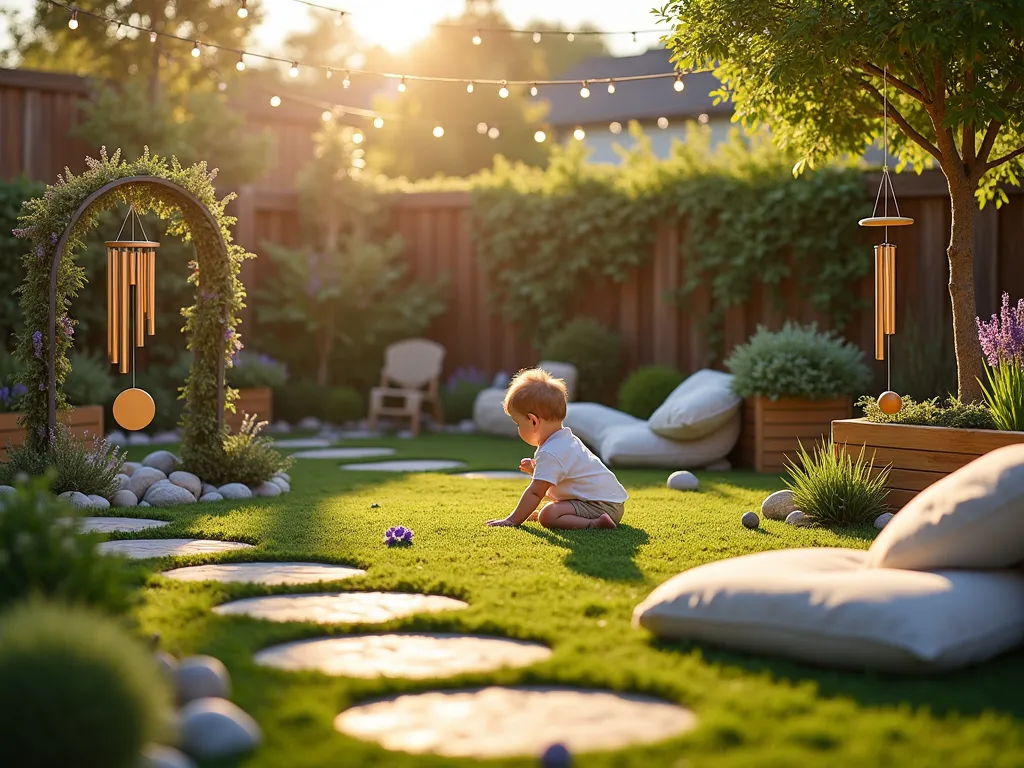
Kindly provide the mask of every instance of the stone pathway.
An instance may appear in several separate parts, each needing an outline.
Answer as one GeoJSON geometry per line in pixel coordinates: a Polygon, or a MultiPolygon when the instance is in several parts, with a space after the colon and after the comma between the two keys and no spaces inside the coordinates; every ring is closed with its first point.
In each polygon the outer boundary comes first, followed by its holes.
{"type": "Polygon", "coordinates": [[[366,571],[360,569],[337,565],[310,563],[280,562],[275,563],[253,562],[247,563],[211,564],[173,569],[163,572],[162,576],[181,581],[214,581],[224,583],[253,583],[272,586],[283,585],[302,585],[336,581],[365,575],[366,571]]]}
{"type": "Polygon", "coordinates": [[[489,470],[485,471],[479,471],[456,474],[452,475],[454,477],[477,480],[518,480],[527,481],[531,478],[524,473],[516,471],[494,470],[489,470]]]}
{"type": "Polygon", "coordinates": [[[690,731],[697,723],[692,711],[657,699],[611,692],[564,688],[492,687],[474,690],[435,692],[399,696],[350,708],[337,716],[334,727],[344,734],[366,741],[373,741],[390,750],[464,758],[487,759],[521,756],[538,756],[552,743],[564,743],[571,753],[604,751],[660,741],[690,731]]]}
{"type": "Polygon", "coordinates": [[[524,667],[547,660],[553,653],[547,646],[502,638],[447,634],[400,634],[363,635],[305,640],[272,647],[256,653],[255,661],[259,664],[289,671],[318,671],[324,674],[368,679],[377,677],[415,679],[439,678],[467,673],[490,671],[505,667],[524,667]]]}
{"type": "Polygon", "coordinates": [[[322,438],[290,438],[276,439],[275,437],[274,443],[276,448],[324,448],[330,446],[332,441],[322,438]]]}
{"type": "Polygon", "coordinates": [[[467,608],[468,603],[443,596],[400,593],[362,592],[278,595],[244,599],[223,604],[214,608],[214,612],[221,615],[242,615],[275,622],[312,622],[322,624],[353,623],[381,623],[419,613],[429,613],[467,608]]]}
{"type": "Polygon", "coordinates": [[[463,462],[444,460],[399,460],[342,465],[340,469],[352,471],[375,471],[398,472],[422,472],[461,468],[465,466],[463,462]]]}
{"type": "Polygon", "coordinates": [[[395,449],[370,447],[362,448],[351,447],[349,448],[326,448],[318,450],[312,450],[302,451],[291,454],[293,458],[306,459],[346,459],[369,458],[395,455],[395,449]]]}
{"type": "Polygon", "coordinates": [[[217,553],[240,549],[252,548],[252,545],[238,542],[177,538],[170,539],[142,539],[109,541],[101,543],[98,548],[101,553],[122,555],[134,559],[143,559],[170,556],[217,553]]]}
{"type": "Polygon", "coordinates": [[[83,532],[94,533],[135,532],[169,525],[168,521],[138,518],[108,517],[86,517],[78,518],[78,529],[83,532]]]}

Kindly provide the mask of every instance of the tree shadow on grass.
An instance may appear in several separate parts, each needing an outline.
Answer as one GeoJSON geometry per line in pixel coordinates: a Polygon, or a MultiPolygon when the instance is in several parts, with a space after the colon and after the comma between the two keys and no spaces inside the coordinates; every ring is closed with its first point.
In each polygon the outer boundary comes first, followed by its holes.
{"type": "Polygon", "coordinates": [[[621,524],[613,531],[555,531],[533,526],[524,526],[523,530],[556,546],[569,550],[564,562],[569,569],[581,574],[609,581],[643,581],[644,577],[634,559],[640,546],[649,542],[649,537],[646,531],[621,524]]]}

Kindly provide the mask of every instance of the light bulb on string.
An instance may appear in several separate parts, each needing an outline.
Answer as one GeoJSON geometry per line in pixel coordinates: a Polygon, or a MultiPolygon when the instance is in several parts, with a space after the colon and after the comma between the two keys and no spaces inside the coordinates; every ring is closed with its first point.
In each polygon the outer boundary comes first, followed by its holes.
{"type": "Polygon", "coordinates": [[[535,97],[539,94],[539,90],[536,84],[532,84],[530,90],[530,92],[531,96],[535,97]]]}
{"type": "Polygon", "coordinates": [[[546,139],[546,134],[543,130],[539,130],[535,132],[534,137],[535,142],[539,143],[543,143],[546,139]]]}
{"type": "Polygon", "coordinates": [[[436,138],[441,138],[444,134],[444,130],[442,126],[438,125],[433,128],[432,134],[436,138]]]}
{"type": "Polygon", "coordinates": [[[200,52],[199,42],[195,40],[194,46],[191,52],[192,58],[197,58],[200,56],[201,50],[200,52]]]}
{"type": "Polygon", "coordinates": [[[489,138],[493,139],[497,139],[500,134],[499,128],[493,126],[489,128],[488,133],[489,138]]]}
{"type": "Polygon", "coordinates": [[[298,76],[299,72],[298,62],[293,62],[289,71],[290,77],[294,78],[298,76]]]}
{"type": "Polygon", "coordinates": [[[678,74],[673,85],[674,90],[677,92],[683,92],[685,85],[683,80],[681,74],[678,74]]]}
{"type": "Polygon", "coordinates": [[[405,93],[407,89],[406,83],[405,81],[405,77],[403,76],[398,84],[397,89],[400,93],[405,93]]]}
{"type": "Polygon", "coordinates": [[[271,107],[279,107],[281,103],[281,99],[278,95],[273,95],[270,100],[271,107]]]}
{"type": "Polygon", "coordinates": [[[477,30],[472,39],[472,43],[477,46],[481,45],[482,39],[480,32],[477,30]]]}
{"type": "Polygon", "coordinates": [[[236,68],[239,72],[244,71],[246,66],[244,60],[244,55],[240,53],[238,62],[236,64],[236,68]]]}
{"type": "Polygon", "coordinates": [[[351,84],[350,76],[347,70],[343,76],[342,85],[344,89],[348,89],[351,84]]]}
{"type": "Polygon", "coordinates": [[[239,18],[244,19],[248,16],[248,11],[246,5],[246,0],[240,0],[240,6],[238,9],[237,14],[239,18]]]}
{"type": "Polygon", "coordinates": [[[321,115],[323,122],[329,122],[333,114],[328,110],[324,110],[321,115]]]}
{"type": "Polygon", "coordinates": [[[607,87],[607,90],[609,94],[614,94],[616,90],[616,86],[615,85],[614,80],[610,80],[607,87]]]}
{"type": "Polygon", "coordinates": [[[569,32],[567,35],[567,40],[568,42],[572,42],[575,40],[575,36],[573,32],[569,32]]]}
{"type": "Polygon", "coordinates": [[[218,83],[218,91],[223,92],[227,90],[227,83],[226,83],[222,81],[218,83]]]}
{"type": "Polygon", "coordinates": [[[609,129],[611,133],[617,135],[621,133],[622,129],[622,125],[618,121],[614,121],[609,125],[609,129]]]}
{"type": "Polygon", "coordinates": [[[501,86],[498,92],[499,97],[503,99],[507,98],[509,95],[509,90],[505,81],[502,81],[501,86]]]}
{"type": "Polygon", "coordinates": [[[352,160],[352,166],[359,169],[363,169],[366,165],[366,161],[362,158],[357,157],[352,160]]]}
{"type": "Polygon", "coordinates": [[[325,72],[325,78],[327,79],[331,79],[333,74],[333,70],[331,68],[327,68],[325,72]]]}
{"type": "Polygon", "coordinates": [[[474,90],[474,84],[472,81],[467,84],[466,89],[467,93],[473,94],[474,90]]]}
{"type": "Polygon", "coordinates": [[[540,32],[536,31],[535,31],[532,36],[533,41],[535,44],[539,44],[542,40],[542,36],[540,32]]]}
{"type": "Polygon", "coordinates": [[[72,30],[77,30],[79,23],[77,19],[77,9],[71,9],[71,16],[68,22],[68,27],[72,30]]]}
{"type": "Polygon", "coordinates": [[[484,122],[480,122],[477,126],[477,130],[478,134],[483,135],[487,133],[488,129],[488,125],[484,122]]]}
{"type": "Polygon", "coordinates": [[[658,127],[663,130],[668,128],[669,122],[667,118],[663,116],[658,118],[657,123],[658,127]]]}
{"type": "Polygon", "coordinates": [[[579,126],[574,129],[573,135],[575,139],[580,141],[584,139],[586,134],[583,128],[579,126]]]}
{"type": "Polygon", "coordinates": [[[352,135],[352,142],[356,144],[361,144],[364,140],[364,136],[361,132],[357,132],[352,135]]]}
{"type": "Polygon", "coordinates": [[[583,98],[589,98],[590,94],[590,90],[587,81],[584,81],[580,90],[580,96],[583,98]]]}
{"type": "Polygon", "coordinates": [[[384,118],[377,116],[373,122],[373,126],[378,129],[382,128],[384,125],[384,118]]]}
{"type": "Polygon", "coordinates": [[[149,39],[151,43],[156,43],[158,36],[156,32],[152,31],[151,33],[150,31],[149,39]]]}

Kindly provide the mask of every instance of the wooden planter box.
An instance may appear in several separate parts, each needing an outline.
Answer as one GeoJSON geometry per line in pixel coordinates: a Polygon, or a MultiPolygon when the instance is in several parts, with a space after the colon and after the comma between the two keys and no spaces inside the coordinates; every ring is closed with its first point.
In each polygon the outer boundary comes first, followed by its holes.
{"type": "MultiPolygon", "coordinates": [[[[104,435],[104,411],[102,406],[80,406],[62,414],[58,417],[70,427],[72,434],[83,439],[87,437],[91,438],[104,435]]],[[[0,413],[0,461],[7,461],[7,446],[9,441],[13,447],[19,447],[25,442],[25,432],[18,424],[21,413],[0,413]]]]}
{"type": "Polygon", "coordinates": [[[856,458],[864,445],[866,460],[874,456],[875,473],[891,465],[888,482],[889,492],[887,502],[893,511],[899,510],[923,489],[982,455],[1003,446],[1024,443],[1024,432],[991,430],[959,429],[939,427],[873,423],[863,419],[838,420],[832,424],[833,441],[839,446],[845,443],[847,452],[856,458]]]}
{"type": "Polygon", "coordinates": [[[809,452],[813,452],[813,447],[828,438],[834,421],[852,417],[852,399],[848,397],[826,400],[807,400],[796,398],[781,398],[775,401],[760,396],[745,399],[743,407],[743,427],[736,455],[739,466],[761,472],[781,473],[786,470],[786,457],[796,462],[800,443],[809,452]]]}
{"type": "Polygon", "coordinates": [[[225,414],[227,424],[231,433],[235,433],[240,430],[244,415],[257,415],[257,421],[272,422],[272,389],[268,387],[238,389],[239,396],[235,403],[235,412],[225,414]]]}

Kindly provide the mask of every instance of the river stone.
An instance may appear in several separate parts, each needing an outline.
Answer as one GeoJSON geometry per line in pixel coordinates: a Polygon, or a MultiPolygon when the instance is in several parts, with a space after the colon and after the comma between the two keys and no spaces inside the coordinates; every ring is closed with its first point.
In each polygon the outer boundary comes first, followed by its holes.
{"type": "Polygon", "coordinates": [[[762,503],[761,508],[761,514],[768,519],[781,521],[786,519],[797,508],[793,499],[793,492],[787,488],[773,493],[766,498],[762,503]]]}
{"type": "Polygon", "coordinates": [[[881,530],[896,516],[890,512],[886,512],[877,517],[874,522],[874,527],[879,530],[881,530]]]}
{"type": "Polygon", "coordinates": [[[220,487],[217,491],[224,499],[231,500],[248,499],[252,497],[252,492],[247,485],[239,483],[229,483],[220,487]]]}
{"type": "Polygon", "coordinates": [[[16,489],[12,486],[6,485],[0,485],[0,495],[7,494],[16,493],[16,489]]]}
{"type": "Polygon", "coordinates": [[[159,481],[166,479],[166,474],[159,469],[148,467],[140,467],[131,476],[129,490],[136,495],[137,498],[144,499],[146,493],[150,487],[159,481]]]}
{"type": "Polygon", "coordinates": [[[130,475],[122,472],[115,477],[118,483],[118,490],[130,490],[130,475]]]}
{"type": "Polygon", "coordinates": [[[282,493],[286,493],[290,492],[290,486],[288,482],[283,478],[277,477],[272,477],[269,483],[273,484],[279,487],[282,493]]]}
{"type": "Polygon", "coordinates": [[[122,473],[130,477],[132,476],[135,471],[142,467],[142,464],[138,462],[124,462],[122,469],[122,473]]]}
{"type": "Polygon", "coordinates": [[[264,482],[258,485],[249,487],[254,497],[275,497],[281,495],[282,489],[277,485],[271,482],[264,482]]]}
{"type": "Polygon", "coordinates": [[[217,486],[213,485],[209,483],[203,482],[201,485],[200,496],[204,496],[210,493],[218,492],[217,486]]]}
{"type": "Polygon", "coordinates": [[[259,664],[289,671],[318,671],[325,674],[368,679],[386,678],[423,679],[530,666],[548,660],[552,654],[551,649],[542,644],[494,637],[447,634],[395,633],[363,635],[305,640],[268,648],[256,654],[255,661],[259,664]]]}
{"type": "Polygon", "coordinates": [[[177,456],[166,450],[160,450],[148,454],[142,461],[143,466],[155,468],[161,470],[166,476],[174,472],[180,462],[177,456]]]}
{"type": "Polygon", "coordinates": [[[147,491],[145,500],[155,507],[167,507],[194,503],[198,500],[191,491],[187,489],[168,482],[167,485],[156,484],[147,491]]]}
{"type": "Polygon", "coordinates": [[[215,491],[203,495],[198,499],[202,503],[216,502],[223,501],[224,497],[219,493],[215,491]]]}
{"type": "Polygon", "coordinates": [[[786,523],[793,526],[800,527],[810,525],[810,520],[804,512],[799,510],[794,510],[788,514],[785,520],[786,523]]]}
{"type": "Polygon", "coordinates": [[[674,472],[670,475],[667,481],[667,486],[669,489],[681,491],[697,490],[699,486],[698,478],[689,471],[684,470],[674,472]]]}
{"type": "Polygon", "coordinates": [[[189,490],[196,499],[201,495],[202,483],[200,479],[195,475],[191,473],[179,470],[171,473],[168,478],[170,482],[177,486],[189,490]]]}
{"type": "Polygon", "coordinates": [[[143,500],[139,502],[138,506],[141,507],[151,507],[150,503],[144,500],[143,500]]]}
{"type": "Polygon", "coordinates": [[[305,417],[299,421],[296,427],[299,430],[317,430],[321,427],[322,423],[317,417],[305,417]]]}
{"type": "Polygon", "coordinates": [[[172,655],[166,652],[157,650],[154,654],[155,661],[163,673],[171,683],[175,682],[177,671],[179,664],[178,660],[172,655]]]}
{"type": "Polygon", "coordinates": [[[273,478],[281,478],[290,484],[291,480],[290,476],[287,472],[281,471],[277,471],[279,472],[274,473],[273,478]]]}
{"type": "Polygon", "coordinates": [[[375,592],[343,592],[336,593],[275,595],[241,599],[217,606],[212,610],[219,615],[243,615],[263,620],[279,622],[307,622],[324,624],[347,623],[382,623],[395,619],[422,613],[430,613],[468,608],[468,603],[443,596],[422,594],[375,592]]]}
{"type": "Polygon", "coordinates": [[[132,491],[128,490],[119,490],[111,497],[110,502],[112,507],[120,508],[123,507],[135,507],[138,503],[138,499],[132,491]]]}
{"type": "Polygon", "coordinates": [[[749,511],[742,514],[741,521],[744,527],[750,529],[758,529],[760,520],[756,512],[749,511]]]}
{"type": "Polygon", "coordinates": [[[90,517],[79,518],[79,530],[92,533],[134,532],[166,526],[170,523],[166,521],[138,518],[100,517],[90,517]]]}
{"type": "Polygon", "coordinates": [[[127,441],[127,436],[123,431],[115,430],[108,434],[106,437],[107,442],[112,445],[119,445],[117,446],[125,445],[127,441]]]}
{"type": "Polygon", "coordinates": [[[144,433],[138,432],[134,432],[128,436],[127,443],[129,445],[148,445],[152,442],[150,436],[144,433]]]}
{"type": "Polygon", "coordinates": [[[196,768],[196,764],[188,756],[176,749],[162,745],[150,744],[143,748],[140,768],[196,768]]]}
{"type": "MultiPolygon", "coordinates": [[[[102,542],[97,549],[100,553],[120,555],[136,559],[220,553],[240,549],[250,549],[252,545],[239,542],[198,539],[175,538],[177,539],[131,539],[102,542]]],[[[139,506],[149,506],[148,502],[142,501],[139,506]]]]}
{"type": "Polygon", "coordinates": [[[256,721],[235,704],[220,698],[204,698],[189,702],[180,710],[181,746],[190,755],[201,760],[234,757],[250,752],[260,744],[262,737],[261,731],[256,721]]]}
{"type": "Polygon", "coordinates": [[[107,499],[97,495],[89,495],[88,498],[90,502],[90,509],[104,510],[109,509],[110,503],[107,499]]]}
{"type": "Polygon", "coordinates": [[[77,491],[66,491],[57,497],[63,500],[76,509],[87,509],[91,507],[91,502],[88,496],[77,491]]]}
{"type": "Polygon", "coordinates": [[[335,729],[351,737],[377,743],[387,750],[479,760],[537,756],[556,741],[573,753],[612,751],[632,745],[654,744],[694,729],[698,720],[689,709],[651,697],[598,690],[523,686],[428,692],[400,695],[352,707],[335,717],[335,729]]]}
{"type": "Polygon", "coordinates": [[[237,563],[210,564],[173,569],[162,573],[165,577],[183,581],[214,581],[224,583],[251,583],[271,586],[288,585],[304,585],[336,581],[365,575],[366,571],[345,566],[327,564],[292,562],[247,562],[237,563]]]}
{"type": "Polygon", "coordinates": [[[160,432],[154,435],[151,440],[151,444],[155,445],[164,444],[171,444],[179,442],[180,437],[176,431],[165,431],[164,432],[160,432]]]}
{"type": "Polygon", "coordinates": [[[226,667],[220,660],[208,655],[198,655],[183,659],[179,662],[175,671],[175,685],[178,702],[183,704],[196,699],[209,698],[229,698],[231,689],[230,677],[226,667]]]}

